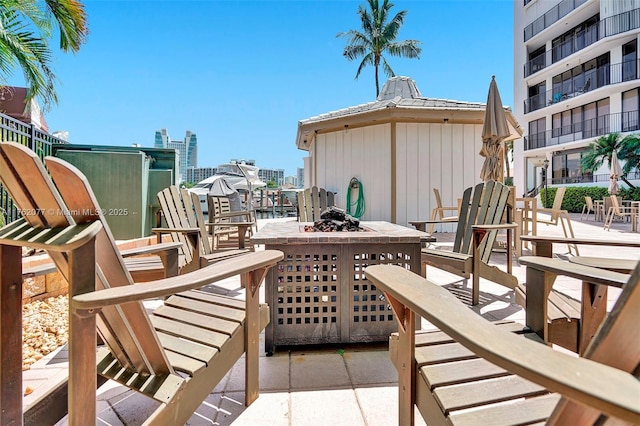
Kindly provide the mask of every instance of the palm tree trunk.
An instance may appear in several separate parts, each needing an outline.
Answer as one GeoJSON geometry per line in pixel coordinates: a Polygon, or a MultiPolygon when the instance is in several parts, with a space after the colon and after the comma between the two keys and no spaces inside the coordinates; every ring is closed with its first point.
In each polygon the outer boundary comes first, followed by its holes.
{"type": "Polygon", "coordinates": [[[627,184],[630,188],[631,190],[636,189],[636,187],[629,182],[625,177],[621,177],[621,180],[627,184]]]}
{"type": "Polygon", "coordinates": [[[376,98],[378,97],[379,93],[379,85],[378,70],[378,66],[376,63],[375,68],[375,75],[376,93],[376,98]]]}

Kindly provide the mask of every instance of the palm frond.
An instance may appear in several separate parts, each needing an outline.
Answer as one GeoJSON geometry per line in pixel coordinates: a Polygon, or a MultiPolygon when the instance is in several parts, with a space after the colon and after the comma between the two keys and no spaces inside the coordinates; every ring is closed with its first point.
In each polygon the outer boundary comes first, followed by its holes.
{"type": "Polygon", "coordinates": [[[421,51],[420,42],[416,40],[405,40],[407,41],[396,42],[388,44],[387,49],[386,49],[389,54],[396,57],[419,58],[421,51]]]}
{"type": "Polygon", "coordinates": [[[395,75],[395,74],[388,63],[384,57],[383,56],[382,61],[383,71],[388,78],[396,76],[395,75]]]}
{"type": "Polygon", "coordinates": [[[361,72],[364,68],[364,67],[368,65],[372,65],[374,61],[374,56],[372,53],[368,53],[370,54],[365,55],[358,68],[355,77],[356,81],[357,80],[361,72]]]}
{"type": "Polygon", "coordinates": [[[76,0],[44,0],[48,10],[55,18],[60,32],[60,48],[64,51],[70,51],[77,52],[85,41],[88,33],[86,14],[83,4],[76,0]]]}

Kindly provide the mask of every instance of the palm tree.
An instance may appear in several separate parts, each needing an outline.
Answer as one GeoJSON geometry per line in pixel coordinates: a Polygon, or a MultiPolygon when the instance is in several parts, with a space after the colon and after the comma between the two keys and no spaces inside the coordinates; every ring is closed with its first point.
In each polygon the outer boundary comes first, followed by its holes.
{"type": "Polygon", "coordinates": [[[0,0],[0,85],[7,82],[14,68],[18,67],[22,69],[28,90],[28,100],[37,97],[42,99],[44,109],[58,101],[55,86],[56,78],[51,67],[52,53],[49,43],[56,29],[59,35],[59,48],[65,52],[77,52],[88,34],[86,12],[81,2],[77,0],[0,0]]]}
{"type": "MultiPolygon", "coordinates": [[[[617,155],[621,149],[634,141],[638,137],[634,135],[629,135],[621,139],[620,133],[611,133],[597,139],[589,145],[587,150],[583,155],[580,161],[580,167],[583,172],[596,170],[602,166],[606,160],[607,167],[611,168],[611,161],[614,151],[617,155]]],[[[627,171],[627,165],[625,165],[624,173],[621,178],[630,188],[635,189],[635,186],[630,183],[626,178],[627,171]]],[[[619,155],[619,159],[623,159],[623,155],[619,155]]]]}
{"type": "Polygon", "coordinates": [[[349,40],[342,53],[349,61],[362,57],[362,61],[359,66],[355,78],[357,80],[364,66],[373,65],[375,70],[376,98],[379,94],[379,82],[378,71],[381,63],[387,77],[394,77],[394,73],[383,55],[386,51],[390,56],[413,58],[418,58],[421,52],[420,41],[415,40],[395,41],[400,28],[404,22],[407,11],[400,11],[389,21],[389,11],[394,5],[387,0],[383,0],[381,7],[378,0],[367,0],[368,10],[365,5],[360,5],[358,11],[362,24],[362,31],[353,30],[339,33],[336,37],[343,37],[349,40]]]}
{"type": "Polygon", "coordinates": [[[625,139],[626,141],[620,149],[619,153],[620,159],[624,160],[625,162],[623,169],[624,174],[626,175],[634,169],[640,172],[640,135],[634,134],[626,137],[625,139]]]}

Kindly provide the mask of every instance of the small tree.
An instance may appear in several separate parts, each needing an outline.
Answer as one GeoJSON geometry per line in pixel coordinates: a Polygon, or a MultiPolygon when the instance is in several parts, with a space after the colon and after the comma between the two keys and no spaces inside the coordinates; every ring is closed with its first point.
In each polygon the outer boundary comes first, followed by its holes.
{"type": "Polygon", "coordinates": [[[346,38],[348,43],[343,50],[343,56],[350,61],[361,57],[363,58],[357,70],[355,77],[357,80],[363,68],[368,65],[374,65],[375,72],[376,97],[380,94],[378,70],[381,63],[386,76],[392,78],[395,74],[383,55],[386,51],[390,56],[413,58],[418,58],[421,52],[420,41],[414,40],[396,41],[399,30],[403,23],[407,12],[406,10],[397,13],[393,18],[389,20],[390,15],[389,11],[394,5],[387,0],[383,0],[382,5],[379,4],[379,0],[367,0],[368,10],[365,5],[360,5],[358,11],[361,20],[362,31],[352,30],[340,33],[336,36],[346,38]]]}

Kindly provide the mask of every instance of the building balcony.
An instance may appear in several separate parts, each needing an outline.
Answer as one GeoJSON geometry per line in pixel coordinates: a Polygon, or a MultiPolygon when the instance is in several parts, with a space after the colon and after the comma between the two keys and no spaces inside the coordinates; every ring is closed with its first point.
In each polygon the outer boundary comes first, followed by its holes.
{"type": "Polygon", "coordinates": [[[614,132],[619,133],[630,132],[640,130],[640,115],[638,110],[627,112],[603,115],[596,118],[585,120],[581,122],[530,135],[525,136],[524,141],[524,149],[529,150],[564,144],[605,135],[614,132]]]}
{"type": "Polygon", "coordinates": [[[524,78],[528,77],[541,70],[587,47],[604,38],[619,34],[640,28],[640,9],[636,9],[606,18],[576,33],[572,38],[533,58],[524,65],[524,78]]]}
{"type": "Polygon", "coordinates": [[[574,98],[583,94],[608,85],[634,80],[639,78],[640,60],[633,60],[615,64],[609,64],[592,69],[563,81],[551,90],[530,97],[524,101],[524,113],[526,114],[557,103],[574,98]]]}
{"type": "Polygon", "coordinates": [[[553,24],[586,2],[588,0],[563,0],[555,6],[550,9],[543,15],[524,28],[524,43],[553,24]]]}
{"type": "MultiPolygon", "coordinates": [[[[552,177],[550,183],[551,185],[564,184],[583,183],[587,183],[610,182],[610,174],[599,174],[597,175],[585,175],[569,177],[568,176],[560,177],[552,177]]],[[[626,177],[627,180],[640,180],[640,172],[630,172],[626,177]]]]}

